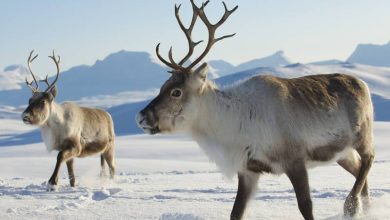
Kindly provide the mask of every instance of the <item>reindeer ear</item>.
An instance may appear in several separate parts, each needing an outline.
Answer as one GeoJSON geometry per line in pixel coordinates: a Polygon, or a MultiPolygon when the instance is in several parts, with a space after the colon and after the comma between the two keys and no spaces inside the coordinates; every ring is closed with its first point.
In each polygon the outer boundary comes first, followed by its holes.
{"type": "Polygon", "coordinates": [[[47,92],[52,95],[53,99],[57,96],[58,90],[57,91],[57,86],[56,85],[54,86],[48,91],[47,92]]]}
{"type": "Polygon", "coordinates": [[[208,65],[207,63],[203,63],[202,65],[197,68],[194,72],[194,74],[198,76],[202,79],[205,80],[207,76],[208,72],[208,65]]]}

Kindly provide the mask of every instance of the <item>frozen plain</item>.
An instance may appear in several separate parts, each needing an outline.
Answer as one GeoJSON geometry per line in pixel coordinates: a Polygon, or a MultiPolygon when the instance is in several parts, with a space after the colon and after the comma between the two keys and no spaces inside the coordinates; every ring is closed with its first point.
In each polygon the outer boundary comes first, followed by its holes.
{"type": "MultiPolygon", "coordinates": [[[[118,137],[116,142],[117,152],[117,178],[113,181],[99,178],[100,161],[98,157],[75,159],[76,188],[69,187],[66,166],[62,167],[59,182],[60,186],[57,192],[46,192],[46,182],[55,166],[56,152],[48,153],[43,143],[0,147],[0,219],[150,219],[175,220],[228,219],[234,201],[237,184],[237,179],[226,179],[206,157],[190,138],[181,136],[161,136],[134,135],[118,137]]],[[[354,178],[336,164],[330,164],[326,166],[311,169],[309,175],[316,219],[324,219],[329,220],[342,219],[343,202],[353,184],[354,178]]],[[[260,179],[257,192],[247,210],[247,219],[302,219],[297,207],[294,192],[286,176],[263,175],[260,179]]],[[[369,182],[372,205],[367,214],[362,215],[356,219],[389,219],[390,213],[390,122],[375,122],[375,132],[376,158],[369,176],[369,182]]],[[[6,137],[35,129],[22,124],[20,120],[0,119],[0,141],[6,137]]]]}

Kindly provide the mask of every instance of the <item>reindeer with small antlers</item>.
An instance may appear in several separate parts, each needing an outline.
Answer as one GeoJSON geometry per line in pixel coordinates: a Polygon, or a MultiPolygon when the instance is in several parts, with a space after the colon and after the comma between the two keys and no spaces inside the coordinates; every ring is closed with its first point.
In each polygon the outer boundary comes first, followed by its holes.
{"type": "Polygon", "coordinates": [[[38,55],[32,57],[34,51],[31,51],[28,61],[28,67],[33,79],[30,83],[26,78],[26,83],[32,91],[32,96],[29,100],[29,105],[23,113],[22,118],[24,123],[39,126],[41,131],[42,137],[48,151],[55,150],[59,151],[55,168],[53,173],[48,182],[48,191],[55,190],[58,182],[58,173],[62,163],[66,162],[71,186],[75,187],[75,177],[73,169],[73,157],[84,157],[99,153],[101,154],[101,175],[104,175],[105,160],[109,166],[110,176],[113,179],[115,172],[114,145],[115,132],[114,134],[113,122],[110,115],[104,110],[81,107],[71,102],[65,102],[59,106],[54,100],[57,94],[56,83],[60,74],[59,62],[60,64],[60,56],[56,57],[53,50],[53,55],[49,56],[54,62],[56,66],[56,76],[53,82],[49,84],[48,77],[41,81],[47,83],[47,87],[42,93],[39,89],[38,81],[31,68],[31,64],[38,55]]]}
{"type": "Polygon", "coordinates": [[[254,193],[261,173],[286,174],[292,184],[296,194],[299,209],[305,219],[312,220],[313,216],[307,168],[323,163],[335,161],[346,170],[357,178],[344,204],[344,214],[352,216],[357,213],[360,205],[360,197],[362,197],[364,208],[368,207],[368,189],[367,176],[374,157],[372,138],[373,109],[369,90],[365,83],[354,77],[343,74],[333,74],[313,75],[291,79],[280,78],[267,75],[253,77],[241,83],[221,90],[207,79],[208,70],[206,62],[195,69],[194,68],[206,55],[215,43],[232,35],[215,38],[215,32],[238,7],[228,10],[224,2],[225,13],[216,24],[211,24],[205,14],[204,9],[208,2],[203,3],[199,9],[192,0],[193,16],[189,28],[184,27],[179,17],[180,6],[175,6],[175,16],[188,41],[189,51],[178,64],[172,57],[172,47],[169,51],[169,62],[159,55],[159,43],[156,48],[157,57],[165,64],[172,69],[171,76],[161,88],[159,95],[146,106],[136,117],[137,124],[148,134],[184,132],[191,135],[205,152],[226,175],[238,174],[238,190],[230,219],[242,219],[250,196],[254,193]],[[200,43],[192,41],[191,33],[198,16],[206,26],[209,34],[205,51],[187,67],[183,66],[193,53],[194,47],[200,43]]]}

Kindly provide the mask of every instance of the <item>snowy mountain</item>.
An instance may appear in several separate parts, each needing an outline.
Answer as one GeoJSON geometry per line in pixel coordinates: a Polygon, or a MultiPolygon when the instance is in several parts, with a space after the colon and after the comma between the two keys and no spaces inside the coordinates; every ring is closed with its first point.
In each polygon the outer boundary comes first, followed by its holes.
{"type": "MultiPolygon", "coordinates": [[[[145,52],[139,52],[119,51],[119,52],[111,54],[101,61],[99,59],[93,66],[77,66],[61,73],[60,78],[57,84],[59,91],[57,99],[60,102],[67,100],[78,100],[84,97],[90,97],[102,95],[112,95],[126,91],[145,90],[160,87],[162,83],[170,76],[166,72],[167,70],[152,60],[151,56],[145,52]]],[[[28,87],[23,84],[13,84],[12,90],[0,91],[0,105],[6,105],[15,106],[22,105],[26,103],[31,93],[28,87]]],[[[17,78],[19,83],[24,81],[25,76],[22,77],[23,81],[20,81],[20,74],[10,74],[14,75],[5,80],[0,79],[0,83],[7,83],[10,79],[17,78]]],[[[52,76],[50,80],[54,80],[52,76]]]]}
{"type": "MultiPolygon", "coordinates": [[[[346,73],[357,76],[365,81],[369,86],[373,95],[372,97],[377,121],[390,121],[390,112],[387,110],[390,109],[390,68],[381,68],[357,64],[342,63],[333,65],[308,65],[298,63],[280,67],[261,67],[236,73],[219,78],[215,80],[218,85],[223,88],[247,79],[252,76],[266,74],[271,74],[277,76],[290,78],[313,74],[338,73],[346,73]]],[[[134,118],[138,111],[145,107],[151,98],[157,94],[157,91],[145,91],[146,94],[138,93],[140,94],[133,93],[130,95],[132,103],[119,104],[124,101],[119,100],[115,101],[118,105],[108,108],[107,111],[112,115],[115,126],[115,131],[117,135],[137,134],[143,133],[136,124],[134,118]],[[134,96],[141,96],[148,101],[140,101],[134,96]]],[[[10,138],[5,143],[10,144],[23,143],[26,141],[40,141],[39,133],[35,131],[34,132],[10,138]]],[[[108,98],[101,98],[95,99],[91,96],[89,103],[87,97],[81,104],[88,103],[93,106],[99,106],[99,102],[109,102],[114,97],[108,96],[108,98]]],[[[20,117],[20,114],[15,117],[20,117]]]]}
{"type": "Polygon", "coordinates": [[[22,88],[21,83],[24,83],[25,79],[28,75],[29,73],[27,69],[21,65],[12,65],[7,67],[2,71],[0,71],[0,91],[13,90],[17,90],[22,88]]]}
{"type": "MultiPolygon", "coordinates": [[[[220,77],[224,76],[232,72],[235,66],[226,61],[222,60],[212,60],[207,62],[209,66],[210,72],[214,73],[214,74],[219,76],[220,77]]],[[[215,78],[217,78],[216,76],[215,78]]]]}
{"type": "Polygon", "coordinates": [[[351,63],[357,63],[375,66],[379,66],[390,67],[390,40],[388,43],[383,45],[367,44],[359,44],[355,50],[348,59],[347,61],[351,63]]]}
{"type": "Polygon", "coordinates": [[[60,88],[59,99],[62,100],[67,99],[76,100],[82,97],[91,96],[111,94],[127,91],[142,90],[159,87],[163,81],[169,77],[164,68],[158,64],[154,62],[149,54],[144,52],[139,52],[119,51],[119,52],[111,54],[101,61],[99,59],[93,66],[87,67],[82,67],[74,68],[62,73],[58,86],[60,88]]]}
{"type": "Polygon", "coordinates": [[[292,63],[290,59],[287,57],[283,51],[278,51],[273,54],[272,55],[261,58],[251,60],[240,64],[236,66],[233,65],[227,62],[222,60],[218,60],[210,61],[208,63],[211,68],[210,68],[212,73],[217,74],[221,77],[226,75],[256,68],[261,67],[276,67],[288,65],[292,63]]]}
{"type": "MultiPolygon", "coordinates": [[[[114,95],[128,91],[137,91],[158,88],[169,76],[165,67],[160,65],[152,59],[151,55],[145,52],[138,52],[120,51],[109,55],[104,60],[99,60],[92,66],[83,65],[74,67],[61,73],[58,83],[59,93],[57,99],[60,102],[67,100],[79,100],[88,97],[92,97],[108,95],[114,95]]],[[[23,83],[26,76],[30,77],[26,69],[22,66],[8,67],[6,72],[0,75],[0,105],[17,106],[26,104],[27,100],[31,93],[28,87],[23,83]]],[[[262,66],[282,66],[291,63],[281,50],[267,57],[246,62],[236,66],[222,60],[210,61],[210,78],[217,78],[231,73],[262,66]]],[[[52,76],[49,80],[53,80],[52,76]]]]}
{"type": "Polygon", "coordinates": [[[287,65],[292,63],[290,59],[286,57],[285,53],[282,51],[277,51],[277,52],[269,56],[263,58],[251,60],[252,61],[245,62],[237,66],[234,70],[236,72],[255,68],[260,67],[275,67],[287,65]]]}

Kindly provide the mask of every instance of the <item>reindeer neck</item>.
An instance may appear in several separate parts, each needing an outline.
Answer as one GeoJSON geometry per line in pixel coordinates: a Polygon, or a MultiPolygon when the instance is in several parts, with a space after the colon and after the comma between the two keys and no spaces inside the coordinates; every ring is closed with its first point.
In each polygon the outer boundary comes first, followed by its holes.
{"type": "Polygon", "coordinates": [[[43,128],[51,128],[63,122],[64,120],[63,114],[63,110],[62,106],[53,101],[51,104],[51,108],[49,117],[46,122],[42,125],[40,126],[43,128]]]}
{"type": "MultiPolygon", "coordinates": [[[[193,135],[198,136],[203,136],[212,137],[217,139],[228,138],[234,138],[235,135],[239,135],[242,133],[242,129],[240,117],[244,108],[245,103],[243,103],[240,97],[229,91],[218,90],[214,88],[205,90],[201,97],[199,99],[199,107],[198,116],[196,120],[194,120],[193,135]]],[[[220,142],[224,142],[227,140],[215,140],[220,142]]]]}

